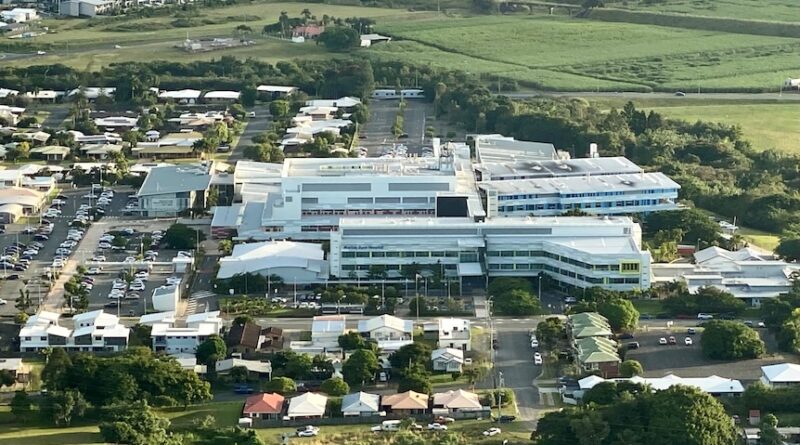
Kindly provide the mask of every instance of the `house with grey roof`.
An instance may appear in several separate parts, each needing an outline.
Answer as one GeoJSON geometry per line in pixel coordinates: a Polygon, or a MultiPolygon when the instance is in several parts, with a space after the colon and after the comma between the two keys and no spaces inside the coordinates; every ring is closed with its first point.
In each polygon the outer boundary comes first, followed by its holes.
{"type": "Polygon", "coordinates": [[[155,217],[174,216],[188,209],[200,209],[205,207],[211,179],[210,170],[212,163],[202,164],[158,167],[151,169],[137,194],[138,206],[143,216],[155,217]]]}

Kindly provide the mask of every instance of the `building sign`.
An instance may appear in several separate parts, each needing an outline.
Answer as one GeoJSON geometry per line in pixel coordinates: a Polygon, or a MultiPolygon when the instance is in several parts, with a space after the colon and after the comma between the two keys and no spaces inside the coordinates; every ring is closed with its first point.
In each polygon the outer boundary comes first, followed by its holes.
{"type": "Polygon", "coordinates": [[[384,246],[382,245],[346,245],[341,248],[344,250],[383,250],[384,246]]]}
{"type": "Polygon", "coordinates": [[[154,198],[150,200],[150,209],[157,210],[172,210],[177,211],[177,198],[154,198]]]}

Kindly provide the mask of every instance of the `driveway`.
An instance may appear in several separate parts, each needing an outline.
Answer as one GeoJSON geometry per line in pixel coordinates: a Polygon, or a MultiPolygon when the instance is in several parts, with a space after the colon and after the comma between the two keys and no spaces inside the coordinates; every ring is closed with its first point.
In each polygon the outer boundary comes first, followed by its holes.
{"type": "Polygon", "coordinates": [[[253,144],[251,140],[253,137],[270,129],[272,123],[268,105],[263,104],[259,104],[246,111],[251,112],[255,112],[256,117],[250,118],[246,121],[244,131],[236,143],[231,148],[231,153],[228,161],[232,164],[238,160],[243,159],[243,147],[253,144]]]}

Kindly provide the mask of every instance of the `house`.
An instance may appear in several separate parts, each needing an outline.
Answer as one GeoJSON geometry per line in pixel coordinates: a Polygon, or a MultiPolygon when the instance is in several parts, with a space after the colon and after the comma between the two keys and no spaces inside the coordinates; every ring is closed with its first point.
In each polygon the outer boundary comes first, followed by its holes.
{"type": "Polygon", "coordinates": [[[164,312],[159,312],[142,315],[139,320],[140,325],[152,326],[157,323],[165,323],[170,325],[174,324],[176,320],[175,315],[176,315],[175,311],[168,311],[164,312]]]}
{"type": "Polygon", "coordinates": [[[578,339],[574,341],[575,356],[579,366],[586,372],[599,371],[606,377],[616,377],[621,360],[618,353],[618,344],[613,340],[603,337],[587,337],[578,339]]]}
{"type": "Polygon", "coordinates": [[[341,109],[346,112],[353,112],[357,106],[361,104],[361,100],[355,97],[346,96],[336,99],[319,99],[306,101],[305,105],[313,107],[328,107],[341,109]]]}
{"type": "Polygon", "coordinates": [[[372,394],[363,392],[358,392],[356,393],[348,394],[342,398],[342,412],[345,417],[354,416],[366,417],[379,415],[380,409],[380,396],[376,394],[372,394]]]}
{"type": "Polygon", "coordinates": [[[782,363],[780,364],[770,365],[761,367],[762,375],[760,381],[771,388],[780,388],[791,387],[800,385],[800,365],[792,363],[782,363]]]}
{"type": "Polygon", "coordinates": [[[0,87],[0,99],[4,99],[12,96],[16,96],[20,93],[19,92],[18,90],[9,89],[0,87]]]}
{"type": "Polygon", "coordinates": [[[374,44],[378,43],[391,41],[391,37],[378,34],[361,34],[360,37],[360,47],[369,47],[374,44]]]}
{"type": "Polygon", "coordinates": [[[394,414],[405,415],[424,414],[428,411],[429,397],[427,394],[423,394],[412,391],[405,391],[407,392],[385,396],[381,399],[381,407],[386,410],[390,411],[394,414]]]}
{"type": "Polygon", "coordinates": [[[193,208],[204,208],[211,180],[210,163],[202,165],[189,165],[156,167],[150,170],[137,194],[138,206],[143,216],[153,217],[166,216],[174,216],[186,210],[193,208]]]}
{"type": "Polygon", "coordinates": [[[141,158],[155,158],[162,159],[195,157],[194,150],[194,144],[203,139],[203,134],[193,131],[180,131],[182,132],[172,133],[162,136],[157,142],[141,142],[131,149],[133,154],[141,158]]]}
{"type": "Polygon", "coordinates": [[[208,91],[203,97],[204,102],[209,103],[230,103],[237,102],[240,97],[240,92],[236,91],[208,91]]]}
{"type": "Polygon", "coordinates": [[[35,156],[45,160],[49,162],[60,162],[64,160],[70,153],[70,148],[68,147],[51,145],[52,146],[46,146],[38,147],[30,149],[30,153],[35,156]]]}
{"type": "Polygon", "coordinates": [[[244,324],[238,324],[231,327],[226,336],[226,344],[229,352],[238,353],[246,356],[260,349],[263,340],[261,334],[262,330],[260,326],[254,323],[248,322],[244,324]]]}
{"type": "Polygon", "coordinates": [[[327,402],[327,397],[321,394],[308,392],[291,399],[286,415],[290,419],[302,419],[323,418],[327,402]]]}
{"type": "Polygon", "coordinates": [[[123,146],[119,144],[110,144],[106,143],[104,144],[86,144],[80,147],[79,150],[84,156],[96,159],[109,159],[116,153],[121,153],[123,149],[123,146]]]}
{"type": "Polygon", "coordinates": [[[12,223],[16,221],[20,216],[34,214],[39,212],[43,206],[46,195],[43,193],[33,189],[16,187],[4,187],[0,189],[0,221],[5,224],[12,223]]]}
{"type": "Polygon", "coordinates": [[[234,368],[243,368],[247,370],[249,376],[261,378],[271,379],[272,373],[272,369],[271,362],[267,361],[249,360],[237,358],[228,358],[216,362],[215,367],[217,374],[224,375],[230,372],[234,368]]]}
{"type": "Polygon", "coordinates": [[[49,102],[54,103],[62,93],[58,93],[52,90],[39,90],[32,92],[27,92],[23,95],[32,101],[45,102],[49,102]]]}
{"type": "Polygon", "coordinates": [[[790,89],[800,89],[800,79],[787,78],[784,82],[783,87],[783,88],[790,89]]]}
{"type": "Polygon", "coordinates": [[[300,90],[296,87],[290,86],[262,85],[258,85],[257,90],[258,94],[263,98],[270,100],[273,100],[287,97],[300,90]]]}
{"type": "Polygon", "coordinates": [[[434,371],[455,372],[461,372],[464,361],[464,357],[463,350],[451,348],[441,348],[432,351],[431,356],[434,371]]]}
{"type": "Polygon", "coordinates": [[[628,378],[605,379],[595,375],[588,376],[578,381],[578,385],[581,391],[587,391],[596,385],[605,381],[624,382],[634,383],[648,386],[654,391],[664,390],[676,385],[690,386],[698,389],[703,392],[716,396],[736,396],[741,395],[744,391],[744,387],[740,381],[717,376],[713,375],[708,377],[692,378],[684,378],[671,374],[657,378],[647,378],[636,376],[628,378]]]}
{"type": "Polygon", "coordinates": [[[242,412],[243,416],[263,420],[280,420],[282,416],[283,407],[285,399],[282,395],[275,393],[262,393],[249,396],[246,400],[242,412]]]}
{"type": "Polygon", "coordinates": [[[9,10],[0,11],[0,21],[8,23],[21,23],[34,20],[37,20],[41,17],[39,17],[36,9],[28,8],[14,8],[9,10]]]}
{"type": "Polygon", "coordinates": [[[200,97],[202,91],[190,89],[183,89],[185,90],[169,91],[161,91],[158,95],[159,100],[164,101],[173,101],[182,104],[196,104],[200,97]]]}
{"type": "Polygon", "coordinates": [[[694,264],[684,263],[655,264],[651,266],[652,281],[664,283],[681,281],[685,283],[690,292],[695,293],[701,288],[711,286],[730,293],[752,306],[758,307],[764,299],[773,298],[792,289],[794,278],[800,275],[800,265],[788,263],[771,255],[765,255],[750,248],[743,248],[736,251],[730,251],[716,246],[712,246],[694,253],[694,264]]]}
{"type": "MultiPolygon", "coordinates": [[[[779,426],[775,428],[783,440],[783,444],[791,445],[800,444],[800,427],[785,427],[779,426]]],[[[745,428],[742,428],[741,433],[745,441],[745,445],[762,445],[760,428],[754,427],[749,427],[745,428]]]]}
{"type": "Polygon", "coordinates": [[[479,396],[472,392],[460,389],[439,393],[434,393],[433,398],[432,413],[435,415],[452,415],[456,413],[473,412],[480,412],[489,409],[482,406],[479,400],[479,396]]]}
{"type": "MultiPolygon", "coordinates": [[[[281,240],[238,244],[234,245],[231,255],[220,259],[217,279],[226,279],[238,274],[249,273],[258,274],[268,277],[275,275],[280,276],[286,283],[291,282],[301,284],[324,282],[329,275],[327,265],[324,259],[324,252],[320,244],[288,241],[281,240]]],[[[228,209],[230,207],[218,207],[215,211],[215,217],[228,209]]],[[[212,227],[218,227],[226,225],[217,218],[216,224],[212,218],[212,227]]]]}
{"type": "Polygon", "coordinates": [[[26,383],[29,381],[30,371],[29,367],[23,363],[22,358],[0,358],[0,371],[9,371],[18,383],[26,383]]]}
{"type": "Polygon", "coordinates": [[[343,315],[324,315],[315,317],[311,323],[311,342],[316,346],[325,347],[335,349],[339,347],[339,336],[344,334],[346,317],[343,315]]]}
{"type": "Polygon", "coordinates": [[[268,327],[262,330],[262,348],[282,348],[283,344],[283,332],[282,328],[274,327],[268,327]]]}
{"type": "Polygon", "coordinates": [[[74,351],[96,352],[107,351],[120,351],[127,348],[130,329],[119,323],[119,318],[114,315],[98,310],[73,316],[74,330],[59,325],[60,314],[44,311],[30,317],[20,331],[20,352],[36,352],[49,348],[62,348],[74,351]]]}
{"type": "Polygon", "coordinates": [[[131,130],[138,125],[138,117],[118,116],[110,116],[108,117],[99,117],[94,119],[95,125],[99,128],[104,128],[109,131],[113,131],[117,129],[125,131],[131,130]]]}
{"type": "Polygon", "coordinates": [[[471,341],[470,322],[469,320],[453,318],[442,318],[433,322],[425,323],[423,327],[425,338],[437,341],[438,348],[449,348],[460,349],[463,351],[471,351],[471,341]]]}
{"type": "Polygon", "coordinates": [[[358,332],[364,337],[368,339],[375,340],[378,344],[379,349],[386,350],[396,350],[403,346],[413,343],[413,321],[409,320],[404,320],[391,315],[387,314],[364,320],[360,320],[358,324],[358,332]]]}
{"type": "Polygon", "coordinates": [[[302,37],[305,39],[315,39],[326,30],[324,25],[311,24],[305,25],[297,26],[292,29],[292,37],[302,37]]]}
{"type": "Polygon", "coordinates": [[[586,312],[568,316],[568,320],[567,324],[569,333],[573,339],[579,339],[589,337],[611,337],[613,334],[607,319],[596,312],[586,312]]]}
{"type": "Polygon", "coordinates": [[[195,354],[198,346],[207,340],[210,335],[219,333],[224,322],[219,316],[220,311],[211,311],[191,315],[186,318],[186,327],[174,327],[174,320],[171,324],[168,316],[160,322],[153,322],[151,329],[151,337],[153,350],[157,352],[163,351],[169,354],[195,354]]]}
{"type": "Polygon", "coordinates": [[[177,310],[178,303],[180,299],[180,287],[176,285],[163,285],[153,290],[151,301],[154,309],[161,312],[177,310]]]}
{"type": "Polygon", "coordinates": [[[121,144],[122,140],[119,134],[115,133],[107,132],[97,135],[85,135],[81,132],[74,130],[70,130],[66,132],[71,134],[75,142],[82,145],[97,144],[95,145],[112,144],[121,144]]]}
{"type": "Polygon", "coordinates": [[[42,131],[20,131],[12,134],[12,138],[17,141],[25,141],[30,143],[33,145],[41,144],[45,144],[50,138],[50,134],[42,131]]]}
{"type": "MultiPolygon", "coordinates": [[[[72,90],[67,93],[67,98],[73,98],[81,93],[87,101],[94,101],[101,97],[113,98],[116,91],[116,87],[87,87],[85,88],[77,88],[72,90]]],[[[98,126],[102,126],[96,122],[98,121],[95,121],[98,126]]]]}

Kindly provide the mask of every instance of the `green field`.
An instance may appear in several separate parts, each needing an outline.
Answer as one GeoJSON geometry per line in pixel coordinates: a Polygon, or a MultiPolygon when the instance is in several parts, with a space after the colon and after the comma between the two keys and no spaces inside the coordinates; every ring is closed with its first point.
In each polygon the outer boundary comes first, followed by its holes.
{"type": "MultiPolygon", "coordinates": [[[[225,23],[202,24],[191,27],[175,27],[171,24],[177,17],[171,16],[135,19],[123,22],[98,19],[71,19],[45,20],[42,24],[49,27],[51,32],[28,41],[33,48],[48,48],[47,55],[34,58],[35,64],[52,64],[59,63],[79,69],[95,70],[111,63],[131,61],[144,62],[156,60],[167,60],[181,62],[210,59],[230,55],[242,58],[248,57],[272,63],[286,59],[331,57],[327,51],[313,42],[298,44],[261,35],[261,30],[265,25],[275,23],[283,10],[291,17],[298,17],[303,9],[307,8],[316,16],[328,15],[338,17],[370,17],[379,22],[398,20],[429,15],[429,13],[417,13],[396,9],[330,5],[315,3],[258,3],[219,8],[202,8],[197,20],[225,20],[225,23]],[[247,37],[257,43],[252,46],[201,53],[189,53],[174,47],[180,44],[188,37],[192,39],[204,37],[233,37],[234,27],[244,23],[255,31],[247,37]]],[[[30,66],[33,59],[14,59],[2,62],[10,66],[30,66]]]]}
{"type": "Polygon", "coordinates": [[[660,2],[648,2],[644,0],[629,0],[624,1],[605,2],[609,6],[640,11],[687,14],[715,17],[724,17],[743,18],[754,20],[789,22],[800,22],[800,8],[795,0],[667,0],[660,2]]]}
{"type": "Polygon", "coordinates": [[[412,63],[423,63],[509,77],[541,88],[574,90],[656,89],[663,90],[688,89],[778,89],[784,78],[795,75],[800,69],[800,50],[795,39],[587,20],[548,16],[518,16],[445,17],[379,23],[378,29],[400,40],[368,50],[375,57],[400,59],[412,63]]]}

